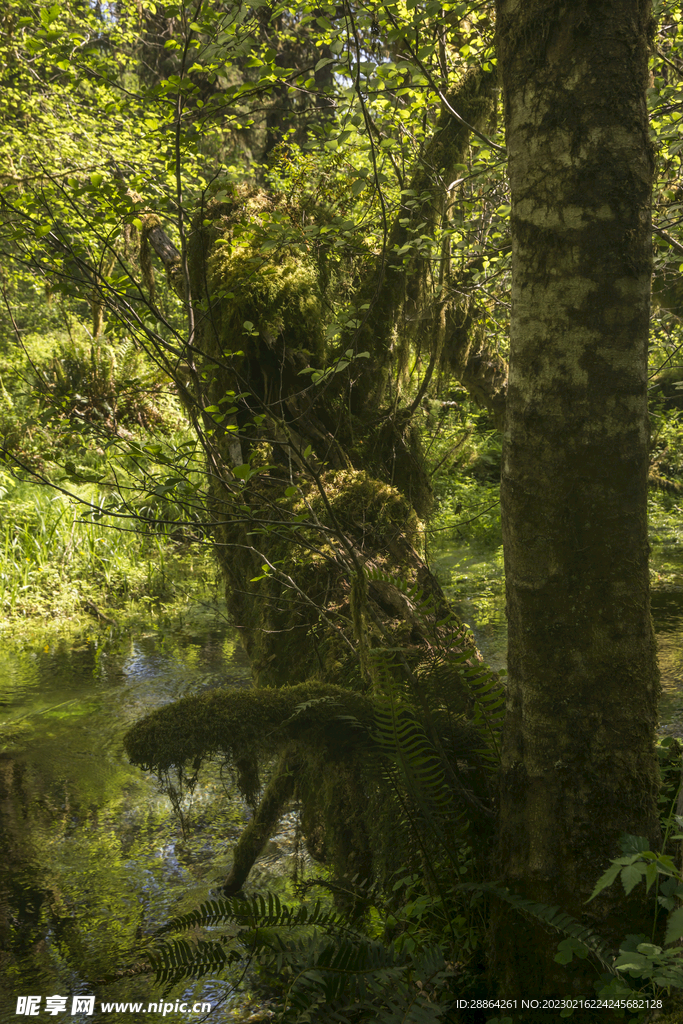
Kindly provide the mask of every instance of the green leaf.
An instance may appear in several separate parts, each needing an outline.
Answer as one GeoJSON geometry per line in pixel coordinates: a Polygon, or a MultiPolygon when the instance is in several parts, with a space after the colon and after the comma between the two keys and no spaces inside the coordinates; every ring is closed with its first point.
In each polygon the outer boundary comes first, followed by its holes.
{"type": "Polygon", "coordinates": [[[638,952],[649,957],[658,957],[662,952],[662,947],[660,947],[651,943],[639,943],[637,947],[638,952]]]}
{"type": "Polygon", "coordinates": [[[624,889],[626,895],[629,895],[633,889],[641,879],[645,871],[645,864],[631,864],[623,868],[621,872],[621,879],[624,889]]]}
{"type": "Polygon", "coordinates": [[[622,971],[629,971],[640,972],[649,968],[650,964],[649,960],[644,956],[635,952],[629,952],[618,957],[614,965],[617,970],[622,971]]]}
{"type": "Polygon", "coordinates": [[[580,959],[586,959],[589,954],[589,949],[581,942],[573,937],[569,937],[558,944],[558,952],[554,958],[557,963],[566,964],[571,963],[575,954],[580,959]]]}
{"type": "Polygon", "coordinates": [[[593,891],[587,902],[592,900],[604,889],[612,885],[618,876],[621,867],[619,862],[614,862],[607,870],[597,881],[593,891]]]}
{"type": "Polygon", "coordinates": [[[652,885],[656,879],[658,874],[658,870],[657,863],[653,861],[646,865],[646,891],[649,891],[652,885]]]}
{"type": "Polygon", "coordinates": [[[666,945],[670,945],[677,941],[683,937],[683,908],[678,908],[668,916],[665,937],[664,941],[666,945]]]}
{"type": "Polygon", "coordinates": [[[648,850],[649,843],[646,837],[627,834],[620,836],[619,844],[622,851],[625,855],[642,853],[648,850]]]}
{"type": "Polygon", "coordinates": [[[45,8],[41,9],[40,14],[41,23],[46,27],[47,27],[57,20],[61,12],[60,4],[57,4],[49,8],[45,8]]]}

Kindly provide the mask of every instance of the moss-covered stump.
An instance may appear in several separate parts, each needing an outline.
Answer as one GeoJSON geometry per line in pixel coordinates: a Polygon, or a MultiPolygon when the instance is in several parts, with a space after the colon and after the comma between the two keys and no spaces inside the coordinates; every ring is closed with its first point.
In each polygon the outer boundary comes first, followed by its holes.
{"type": "MultiPolygon", "coordinates": [[[[367,759],[367,734],[378,700],[391,698],[413,708],[435,749],[450,765],[454,792],[469,793],[475,759],[463,752],[461,739],[453,739],[474,710],[466,672],[481,663],[472,638],[451,613],[441,588],[421,555],[422,525],[417,513],[429,506],[429,492],[408,408],[372,409],[366,419],[350,411],[350,376],[336,371],[343,356],[326,342],[325,276],[304,245],[271,245],[273,227],[293,215],[283,198],[231,187],[209,198],[195,221],[189,248],[189,284],[198,317],[187,387],[196,390],[197,415],[207,454],[215,552],[225,580],[228,607],[251,663],[255,689],[183,701],[148,717],[128,734],[127,748],[133,762],[164,772],[214,754],[231,760],[244,796],[254,803],[259,789],[258,765],[282,758],[237,849],[228,891],[238,888],[290,798],[301,800],[303,826],[313,845],[341,874],[369,876],[381,861],[384,871],[409,856],[387,811],[387,796],[367,759]],[[337,702],[366,729],[343,727],[337,702]],[[305,715],[294,710],[313,701],[305,715]],[[439,715],[449,727],[440,731],[439,715]]],[[[490,797],[481,793],[468,804],[477,815],[490,797]]]]}
{"type": "MultiPolygon", "coordinates": [[[[364,418],[349,411],[349,375],[338,370],[353,364],[352,350],[342,353],[325,340],[331,304],[325,293],[331,282],[305,244],[272,244],[281,227],[317,212],[291,208],[283,196],[220,184],[195,221],[189,248],[190,287],[198,312],[195,351],[197,397],[208,455],[216,553],[227,582],[227,600],[259,685],[293,685],[313,676],[352,687],[365,686],[350,602],[354,579],[364,572],[395,577],[402,587],[416,586],[436,599],[435,616],[447,613],[443,595],[420,555],[420,515],[430,507],[431,495],[409,409],[392,405],[364,418]]],[[[398,597],[398,589],[388,580],[366,588],[368,628],[386,638],[411,619],[409,603],[398,597]]]]}

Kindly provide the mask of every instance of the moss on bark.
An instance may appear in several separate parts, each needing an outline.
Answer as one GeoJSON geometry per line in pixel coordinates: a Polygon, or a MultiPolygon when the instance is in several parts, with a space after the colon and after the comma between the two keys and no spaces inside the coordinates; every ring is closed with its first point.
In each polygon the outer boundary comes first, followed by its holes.
{"type": "MultiPolygon", "coordinates": [[[[150,716],[129,734],[128,749],[135,761],[164,769],[220,749],[232,759],[250,799],[258,786],[255,763],[273,753],[262,746],[276,717],[279,742],[289,735],[282,723],[296,703],[330,694],[319,687],[339,686],[357,701],[391,692],[426,716],[433,742],[440,744],[431,708],[452,724],[472,714],[472,697],[464,672],[481,661],[471,638],[461,626],[439,627],[450,611],[441,587],[422,557],[422,520],[431,506],[431,491],[412,418],[416,407],[387,394],[388,338],[411,304],[432,302],[426,286],[427,261],[409,271],[405,293],[403,261],[381,266],[367,319],[352,340],[344,336],[335,348],[326,341],[331,279],[310,254],[305,240],[295,243],[301,218],[324,218],[323,210],[295,208],[286,196],[218,181],[208,191],[194,220],[187,247],[186,297],[191,326],[182,385],[206,450],[215,551],[226,582],[227,605],[251,662],[256,689],[229,697],[223,714],[220,700],[179,705],[150,716]],[[449,630],[449,642],[462,663],[434,667],[435,651],[449,630]],[[368,359],[353,357],[363,349],[368,359]]],[[[370,847],[384,842],[368,825],[379,789],[369,785],[350,746],[339,756],[338,738],[309,731],[291,754],[304,764],[296,784],[311,831],[322,827],[337,868],[370,867],[370,847]]],[[[445,110],[415,178],[430,224],[438,224],[445,199],[441,186],[428,185],[434,165],[444,174],[462,158],[469,130],[445,110]]],[[[480,72],[465,80],[454,103],[470,123],[484,124],[494,108],[495,76],[480,72]]],[[[264,829],[255,825],[236,854],[240,879],[264,829]]],[[[288,792],[290,769],[283,764],[269,783],[272,808],[288,792]]],[[[425,347],[433,346],[432,370],[444,342],[440,309],[432,323],[441,325],[425,347]]],[[[394,240],[405,234],[402,210],[392,231],[394,240]]],[[[164,250],[151,230],[147,238],[164,260],[164,250]]],[[[458,743],[447,744],[457,767],[458,743]]],[[[178,254],[166,254],[170,266],[176,267],[178,254]]],[[[264,807],[263,822],[274,818],[264,807]]]]}

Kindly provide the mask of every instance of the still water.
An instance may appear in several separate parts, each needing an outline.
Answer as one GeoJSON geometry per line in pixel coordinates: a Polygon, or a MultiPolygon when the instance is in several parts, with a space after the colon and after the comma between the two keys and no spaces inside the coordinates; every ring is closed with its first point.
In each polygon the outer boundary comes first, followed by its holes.
{"type": "MultiPolygon", "coordinates": [[[[247,820],[245,808],[233,793],[231,777],[205,772],[193,798],[192,825],[186,836],[153,778],[127,763],[121,738],[129,725],[153,709],[184,696],[227,685],[239,687],[249,684],[248,664],[219,606],[196,606],[179,621],[131,636],[95,630],[68,638],[47,635],[40,643],[0,645],[0,1023],[31,1018],[16,1016],[17,997],[42,996],[40,1019],[83,1024],[87,1021],[134,1024],[159,1018],[138,1013],[100,1012],[100,1002],[153,1001],[161,997],[146,976],[113,977],[139,939],[175,915],[198,905],[223,880],[231,860],[231,847],[247,820]],[[96,994],[95,1014],[71,1014],[73,996],[96,994]],[[46,1016],[45,996],[67,996],[67,1011],[46,1016]]],[[[433,563],[493,668],[504,668],[506,639],[501,552],[444,548],[433,563]]],[[[683,736],[683,552],[660,545],[653,556],[653,617],[658,637],[664,689],[662,729],[683,736]]],[[[174,992],[173,999],[211,1002],[210,1024],[232,1021],[236,998],[228,981],[208,980],[174,992]]],[[[262,860],[260,878],[264,882],[286,866],[287,828],[262,860]]],[[[170,1012],[165,1021],[198,1021],[204,1018],[170,1012]]]]}
{"type": "MultiPolygon", "coordinates": [[[[95,631],[73,638],[45,638],[38,644],[0,646],[0,969],[0,1022],[31,1018],[15,1016],[18,996],[42,995],[40,1019],[80,1022],[81,1016],[71,1014],[73,995],[96,993],[97,1000],[153,1000],[158,997],[146,977],[105,980],[125,959],[137,938],[202,901],[227,871],[231,844],[242,829],[246,814],[240,800],[229,800],[232,782],[217,771],[204,777],[194,794],[191,829],[186,837],[154,779],[128,764],[122,749],[122,736],[128,726],[148,711],[183,696],[222,685],[243,686],[249,682],[248,666],[219,608],[196,607],[171,628],[156,628],[133,638],[95,631]],[[67,1012],[45,1017],[45,996],[67,996],[67,1012]]],[[[173,997],[222,1004],[209,1018],[217,1024],[227,1019],[232,997],[227,982],[197,983],[173,997]]],[[[147,1019],[134,1013],[98,1015],[81,1019],[134,1022],[147,1019]]],[[[189,1020],[189,1016],[172,1013],[165,1020],[189,1020]]]]}

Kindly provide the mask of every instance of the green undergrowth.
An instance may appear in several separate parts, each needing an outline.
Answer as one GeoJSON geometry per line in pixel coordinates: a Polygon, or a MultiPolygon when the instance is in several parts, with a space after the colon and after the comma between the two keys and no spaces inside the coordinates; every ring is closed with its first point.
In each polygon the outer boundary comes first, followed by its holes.
{"type": "Polygon", "coordinates": [[[429,525],[427,533],[431,543],[439,544],[448,541],[460,544],[471,544],[496,549],[502,542],[500,515],[500,489],[498,481],[481,483],[469,474],[449,479],[447,487],[442,488],[439,498],[438,510],[429,525]]]}
{"type": "MultiPolygon", "coordinates": [[[[5,636],[40,623],[80,624],[87,619],[105,627],[137,618],[168,613],[173,606],[217,596],[216,573],[208,545],[184,543],[159,533],[140,533],[126,520],[85,521],[85,506],[48,488],[14,481],[4,473],[0,478],[0,630],[5,636]]],[[[93,504],[102,503],[104,499],[93,486],[72,488],[75,496],[93,504]]]]}
{"type": "Polygon", "coordinates": [[[446,541],[459,544],[473,544],[496,548],[501,545],[500,506],[500,473],[502,436],[487,413],[479,408],[457,383],[453,381],[451,390],[444,392],[445,401],[424,402],[422,431],[424,451],[435,500],[435,510],[427,529],[428,544],[439,544],[446,541]]]}
{"type": "Polygon", "coordinates": [[[502,436],[494,427],[490,417],[475,404],[455,383],[454,389],[448,392],[449,401],[432,403],[424,410],[423,443],[435,500],[435,511],[425,529],[428,553],[454,545],[495,551],[502,543],[500,511],[500,472],[502,436]]]}
{"type": "Polygon", "coordinates": [[[0,448],[9,454],[9,464],[51,475],[53,468],[69,460],[87,458],[90,468],[96,467],[108,441],[115,437],[121,441],[148,438],[151,434],[169,436],[185,428],[185,418],[162,373],[130,339],[109,334],[93,338],[86,326],[76,318],[65,312],[65,322],[59,330],[53,325],[37,333],[26,332],[21,347],[4,344],[0,337],[0,448]]]}
{"type": "Polygon", "coordinates": [[[653,589],[673,589],[683,587],[683,496],[651,491],[648,500],[649,538],[651,546],[650,578],[653,589]]]}
{"type": "Polygon", "coordinates": [[[427,558],[437,569],[442,584],[464,620],[479,628],[493,626],[500,618],[504,577],[500,501],[500,472],[501,438],[498,432],[489,428],[488,418],[469,400],[458,396],[461,403],[457,415],[451,414],[440,436],[432,443],[431,457],[437,467],[444,458],[453,458],[447,469],[442,468],[432,476],[438,509],[425,530],[427,558]]]}

